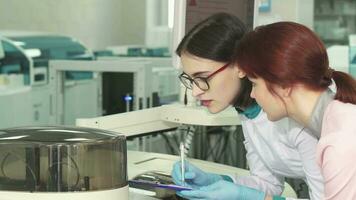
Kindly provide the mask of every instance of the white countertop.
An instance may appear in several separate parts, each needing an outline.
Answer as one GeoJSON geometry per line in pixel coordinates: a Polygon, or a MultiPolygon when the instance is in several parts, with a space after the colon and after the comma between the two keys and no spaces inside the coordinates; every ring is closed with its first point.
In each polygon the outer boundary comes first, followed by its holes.
{"type": "MultiPolygon", "coordinates": [[[[169,173],[171,172],[173,164],[180,159],[178,156],[156,153],[143,152],[135,151],[128,151],[127,158],[128,156],[128,178],[130,179],[139,174],[149,171],[161,171],[169,173]]],[[[221,174],[227,174],[235,176],[245,176],[249,174],[248,170],[243,169],[221,164],[201,160],[193,159],[187,159],[192,163],[205,171],[221,174]]],[[[282,195],[286,197],[297,197],[295,192],[288,183],[285,183],[285,189],[282,195]]],[[[139,199],[142,200],[150,200],[155,198],[144,196],[130,192],[130,199],[133,200],[139,199]]]]}

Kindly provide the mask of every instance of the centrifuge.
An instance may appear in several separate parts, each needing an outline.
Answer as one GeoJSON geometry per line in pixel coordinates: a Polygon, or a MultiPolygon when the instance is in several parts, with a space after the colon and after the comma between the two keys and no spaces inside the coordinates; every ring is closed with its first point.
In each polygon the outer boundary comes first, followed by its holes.
{"type": "Polygon", "coordinates": [[[127,153],[125,136],[119,135],[113,132],[90,128],[70,127],[53,127],[25,127],[6,129],[0,130],[0,193],[1,199],[24,200],[80,200],[84,199],[127,200],[129,195],[127,176],[127,153]]]}

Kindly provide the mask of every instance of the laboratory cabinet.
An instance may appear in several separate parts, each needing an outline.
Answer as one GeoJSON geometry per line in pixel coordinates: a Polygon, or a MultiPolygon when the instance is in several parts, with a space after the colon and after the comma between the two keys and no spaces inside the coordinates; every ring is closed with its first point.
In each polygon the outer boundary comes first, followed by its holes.
{"type": "Polygon", "coordinates": [[[349,45],[349,38],[348,40],[350,34],[356,34],[356,0],[315,0],[314,11],[314,29],[321,38],[326,45],[326,46],[339,45],[349,45]]]}

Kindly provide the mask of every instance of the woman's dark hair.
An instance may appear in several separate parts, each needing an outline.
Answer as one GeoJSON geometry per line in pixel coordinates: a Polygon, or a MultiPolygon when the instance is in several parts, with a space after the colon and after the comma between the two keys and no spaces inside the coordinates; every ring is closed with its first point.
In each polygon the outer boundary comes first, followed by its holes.
{"type": "Polygon", "coordinates": [[[343,102],[356,104],[356,81],[349,75],[343,72],[335,71],[329,67],[329,63],[326,49],[319,37],[308,28],[300,24],[292,22],[279,22],[259,27],[245,35],[236,50],[235,61],[242,70],[246,72],[247,76],[254,78],[259,77],[265,80],[268,88],[274,94],[273,85],[278,85],[284,87],[291,87],[296,84],[302,84],[312,90],[317,91],[322,91],[328,88],[333,79],[337,88],[335,99],[343,102]]]}
{"type": "MultiPolygon", "coordinates": [[[[233,15],[225,13],[217,13],[200,22],[196,25],[187,33],[179,44],[176,50],[176,55],[181,56],[184,52],[195,56],[220,62],[231,63],[234,53],[234,51],[240,40],[246,32],[246,27],[239,19],[239,18],[233,15]]],[[[256,101],[250,97],[250,94],[252,87],[251,83],[246,77],[241,80],[241,89],[234,102],[235,106],[244,109],[256,101]]]]}

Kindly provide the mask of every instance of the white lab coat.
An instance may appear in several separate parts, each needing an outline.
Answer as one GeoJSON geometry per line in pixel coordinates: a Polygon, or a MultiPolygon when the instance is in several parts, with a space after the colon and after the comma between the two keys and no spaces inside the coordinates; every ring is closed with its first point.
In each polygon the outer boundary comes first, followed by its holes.
{"type": "Polygon", "coordinates": [[[308,184],[310,197],[313,200],[323,199],[324,191],[323,180],[320,169],[316,161],[316,149],[318,140],[310,134],[293,120],[286,118],[276,122],[269,121],[265,112],[261,111],[255,119],[249,119],[240,114],[243,131],[245,139],[244,143],[247,151],[247,159],[250,169],[250,176],[238,177],[234,177],[235,183],[244,185],[264,191],[272,195],[277,195],[281,194],[284,188],[284,178],[286,177],[303,179],[308,184]]]}

